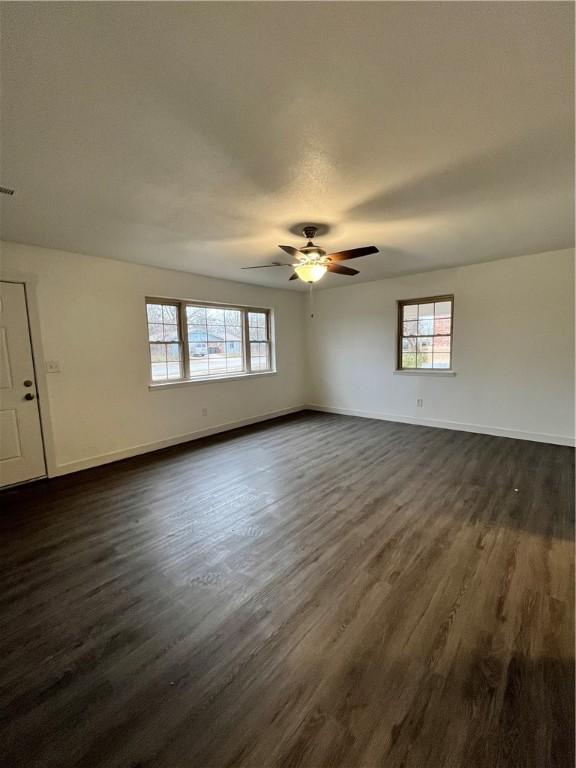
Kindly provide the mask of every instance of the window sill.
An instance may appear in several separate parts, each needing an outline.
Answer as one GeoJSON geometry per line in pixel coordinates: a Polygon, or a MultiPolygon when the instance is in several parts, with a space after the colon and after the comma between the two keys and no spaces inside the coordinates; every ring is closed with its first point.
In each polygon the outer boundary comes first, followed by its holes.
{"type": "Polygon", "coordinates": [[[393,370],[393,375],[423,376],[444,377],[452,377],[457,375],[457,372],[453,370],[430,369],[400,370],[393,370]]]}
{"type": "Polygon", "coordinates": [[[185,387],[191,385],[217,383],[215,382],[235,381],[258,378],[267,376],[276,375],[278,371],[266,371],[241,374],[230,376],[219,376],[200,378],[196,378],[183,380],[154,383],[149,383],[148,388],[151,391],[185,387]]]}

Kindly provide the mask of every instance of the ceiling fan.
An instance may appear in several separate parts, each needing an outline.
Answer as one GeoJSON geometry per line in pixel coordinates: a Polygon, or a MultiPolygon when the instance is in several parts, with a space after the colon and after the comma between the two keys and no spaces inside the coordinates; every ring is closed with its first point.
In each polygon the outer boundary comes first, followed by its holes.
{"type": "Polygon", "coordinates": [[[315,226],[305,226],[302,231],[307,243],[305,247],[299,249],[286,245],[278,246],[290,256],[296,259],[296,263],[273,262],[269,264],[250,267],[245,267],[241,269],[255,269],[275,267],[292,267],[294,271],[289,280],[294,280],[299,278],[306,283],[313,283],[319,280],[328,272],[351,276],[356,275],[359,271],[339,264],[339,262],[371,254],[378,253],[378,249],[374,246],[363,247],[327,254],[325,250],[315,245],[312,241],[319,229],[315,226]]]}

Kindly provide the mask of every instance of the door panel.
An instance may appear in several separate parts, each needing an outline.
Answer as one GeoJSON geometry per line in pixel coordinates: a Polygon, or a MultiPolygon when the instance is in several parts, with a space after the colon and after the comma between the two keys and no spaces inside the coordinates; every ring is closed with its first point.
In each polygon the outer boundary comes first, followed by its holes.
{"type": "MultiPolygon", "coordinates": [[[[11,367],[8,352],[7,337],[6,328],[0,326],[0,389],[12,389],[12,384],[11,367]]],[[[0,318],[1,314],[2,305],[0,302],[0,318]]]]}
{"type": "Polygon", "coordinates": [[[0,487],[40,477],[46,475],[36,384],[30,339],[24,285],[19,283],[0,282],[0,487]]]}
{"type": "Polygon", "coordinates": [[[7,459],[20,458],[22,454],[19,435],[19,428],[16,410],[2,410],[0,413],[0,434],[2,438],[0,441],[0,461],[7,459]]]}

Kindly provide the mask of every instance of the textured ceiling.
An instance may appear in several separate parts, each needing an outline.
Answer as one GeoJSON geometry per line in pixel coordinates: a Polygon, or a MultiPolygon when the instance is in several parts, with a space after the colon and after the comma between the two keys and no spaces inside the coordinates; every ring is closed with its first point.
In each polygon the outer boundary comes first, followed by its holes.
{"type": "Polygon", "coordinates": [[[560,2],[208,3],[2,3],[2,184],[18,190],[12,198],[3,198],[2,238],[290,289],[287,269],[242,272],[240,267],[284,258],[275,244],[304,242],[289,230],[300,222],[321,222],[330,228],[318,242],[329,251],[375,243],[382,252],[353,263],[362,271],[356,279],[330,275],[321,282],[329,286],[567,247],[573,244],[573,4],[560,2]]]}

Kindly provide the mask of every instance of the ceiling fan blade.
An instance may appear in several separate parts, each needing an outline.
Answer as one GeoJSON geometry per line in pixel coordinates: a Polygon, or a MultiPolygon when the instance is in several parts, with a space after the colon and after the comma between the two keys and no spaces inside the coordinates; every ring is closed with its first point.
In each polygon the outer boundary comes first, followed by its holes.
{"type": "Polygon", "coordinates": [[[334,273],[353,276],[353,275],[360,274],[358,270],[335,264],[327,266],[328,271],[334,273]]]}
{"type": "Polygon", "coordinates": [[[367,246],[338,252],[330,254],[327,257],[333,261],[342,261],[360,257],[380,252],[375,246],[367,246]]]}
{"type": "Polygon", "coordinates": [[[294,272],[289,279],[290,281],[293,280],[298,279],[298,275],[294,272]]]}
{"type": "Polygon", "coordinates": [[[293,258],[297,258],[300,254],[299,250],[291,246],[285,245],[279,245],[278,247],[280,248],[293,258]]]}
{"type": "Polygon", "coordinates": [[[282,263],[276,262],[278,263],[272,263],[270,264],[253,266],[243,267],[240,269],[256,269],[272,267],[290,266],[291,267],[294,265],[286,263],[282,263]]]}

